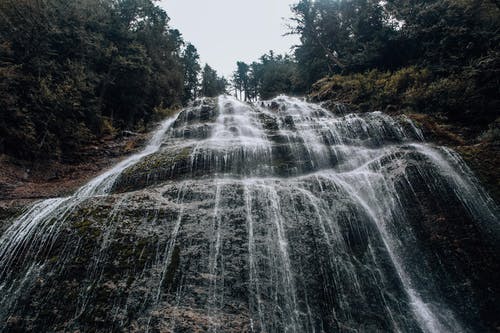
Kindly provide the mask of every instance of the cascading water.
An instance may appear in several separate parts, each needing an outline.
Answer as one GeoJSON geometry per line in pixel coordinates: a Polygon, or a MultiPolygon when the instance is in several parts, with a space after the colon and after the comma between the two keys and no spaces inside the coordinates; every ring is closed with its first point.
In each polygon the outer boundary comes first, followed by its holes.
{"type": "Polygon", "coordinates": [[[493,248],[500,234],[498,206],[481,190],[469,169],[453,151],[425,144],[421,133],[408,118],[392,118],[379,112],[337,116],[317,105],[282,96],[253,106],[223,95],[217,99],[201,99],[161,125],[144,151],[131,157],[66,198],[46,200],[36,204],[14,220],[0,238],[0,331],[17,331],[238,332],[465,332],[485,329],[471,299],[473,292],[460,284],[445,259],[428,244],[425,230],[429,215],[470,222],[493,248]]]}

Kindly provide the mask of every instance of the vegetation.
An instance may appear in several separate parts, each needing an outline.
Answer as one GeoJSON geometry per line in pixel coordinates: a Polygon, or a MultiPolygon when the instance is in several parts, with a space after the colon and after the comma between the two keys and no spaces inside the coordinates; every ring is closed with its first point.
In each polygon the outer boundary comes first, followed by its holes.
{"type": "Polygon", "coordinates": [[[301,85],[301,81],[297,76],[297,65],[292,58],[288,56],[276,55],[272,51],[262,56],[259,60],[249,65],[243,62],[237,62],[237,70],[233,75],[233,82],[236,95],[243,99],[252,101],[258,98],[267,99],[280,94],[287,94],[292,95],[302,93],[304,89],[301,85]]]}
{"type": "Polygon", "coordinates": [[[197,97],[199,65],[196,48],[190,44],[185,45],[179,31],[170,28],[168,14],[151,0],[86,0],[76,1],[54,0],[2,0],[0,4],[0,112],[0,152],[19,158],[40,160],[45,159],[76,160],[80,148],[96,138],[125,129],[137,129],[157,119],[165,110],[197,97]]]}
{"type": "Polygon", "coordinates": [[[251,65],[239,63],[233,78],[234,89],[247,100],[269,99],[281,94],[308,94],[313,101],[343,103],[352,110],[362,112],[380,110],[393,113],[404,112],[420,124],[427,137],[437,143],[451,146],[461,153],[498,202],[500,190],[498,168],[492,167],[496,165],[500,151],[498,136],[500,120],[500,3],[495,0],[411,0],[299,0],[292,8],[290,34],[299,34],[300,42],[294,49],[293,56],[275,56],[272,52],[251,65]]]}
{"type": "Polygon", "coordinates": [[[333,100],[347,104],[354,110],[362,111],[385,110],[406,110],[412,112],[421,112],[429,114],[441,114],[451,120],[469,124],[469,125],[484,128],[498,117],[498,83],[496,79],[499,73],[500,64],[496,64],[496,70],[492,71],[491,64],[484,65],[484,59],[480,58],[469,66],[465,67],[459,72],[441,75],[424,67],[409,66],[393,72],[376,70],[345,75],[335,75],[322,79],[314,85],[310,97],[316,101],[333,100]]]}
{"type": "Polygon", "coordinates": [[[199,55],[196,48],[192,44],[188,44],[183,53],[183,65],[185,82],[184,83],[184,102],[195,99],[197,96],[199,85],[198,78],[201,68],[199,64],[199,55]]]}
{"type": "Polygon", "coordinates": [[[297,64],[298,76],[313,100],[342,102],[359,111],[384,110],[390,112],[405,112],[420,124],[429,138],[436,142],[454,147],[472,167],[497,201],[500,191],[498,169],[493,167],[498,160],[499,152],[498,130],[499,126],[500,94],[500,6],[498,1],[453,0],[388,0],[384,1],[358,0],[301,0],[293,7],[292,32],[299,34],[301,43],[295,48],[294,59],[297,64]]]}
{"type": "MultiPolygon", "coordinates": [[[[0,126],[0,152],[26,159],[46,158],[68,160],[76,158],[81,147],[94,139],[126,129],[142,128],[167,113],[169,109],[201,96],[212,97],[227,91],[228,82],[207,65],[202,69],[196,47],[183,41],[180,31],[169,28],[169,15],[151,0],[89,0],[75,1],[53,0],[5,0],[0,2],[0,126]]],[[[252,63],[238,62],[231,82],[236,95],[245,100],[268,99],[280,94],[299,95],[311,92],[315,100],[335,99],[346,102],[361,110],[384,109],[388,106],[426,113],[442,113],[453,119],[485,126],[495,120],[500,107],[498,78],[500,69],[500,6],[496,0],[414,0],[298,0],[292,9],[290,33],[300,35],[300,43],[294,49],[293,55],[276,55],[271,51],[252,63]]]]}
{"type": "Polygon", "coordinates": [[[239,66],[234,79],[236,90],[245,90],[249,100],[258,97],[268,99],[281,93],[296,94],[311,92],[316,100],[334,99],[343,101],[361,110],[385,109],[389,104],[401,109],[407,108],[420,112],[433,113],[442,112],[457,120],[478,122],[484,125],[494,120],[500,107],[498,74],[500,70],[500,8],[498,1],[490,0],[479,1],[423,0],[416,1],[398,0],[301,0],[292,6],[293,16],[291,20],[290,33],[300,35],[300,44],[295,47],[293,57],[266,55],[248,69],[249,83],[245,88],[240,82],[241,71],[239,66]],[[252,83],[252,76],[258,78],[252,83]]]}
{"type": "Polygon", "coordinates": [[[295,56],[299,66],[302,79],[309,85],[328,75],[357,73],[372,69],[385,70],[394,70],[413,65],[427,67],[436,72],[448,72],[461,69],[473,60],[498,51],[500,12],[497,2],[468,0],[458,1],[444,0],[422,0],[418,1],[396,0],[381,1],[371,0],[322,0],[318,1],[302,0],[292,8],[294,13],[292,32],[300,35],[301,43],[295,50],[295,56]]]}
{"type": "Polygon", "coordinates": [[[200,93],[202,96],[209,97],[215,97],[219,95],[227,93],[227,88],[228,84],[227,80],[223,77],[218,76],[217,72],[207,64],[206,64],[202,72],[201,88],[200,93]]]}

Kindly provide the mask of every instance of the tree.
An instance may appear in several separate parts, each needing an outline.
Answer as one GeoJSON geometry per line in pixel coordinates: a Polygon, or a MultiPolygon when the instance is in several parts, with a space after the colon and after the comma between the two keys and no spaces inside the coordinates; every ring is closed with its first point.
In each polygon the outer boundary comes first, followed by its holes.
{"type": "Polygon", "coordinates": [[[498,35],[500,16],[498,1],[490,0],[477,1],[473,0],[453,1],[449,0],[390,0],[386,1],[372,0],[302,0],[292,7],[293,14],[290,33],[299,35],[301,43],[295,49],[295,55],[303,81],[310,85],[325,76],[337,73],[345,74],[365,71],[371,69],[394,70],[410,64],[430,66],[450,69],[455,66],[459,67],[469,63],[471,59],[484,56],[499,44],[498,35]]]}
{"type": "Polygon", "coordinates": [[[327,75],[335,73],[360,71],[370,68],[382,68],[392,66],[391,54],[395,52],[390,46],[390,40],[394,38],[395,28],[379,0],[353,0],[349,1],[323,0],[314,1],[308,0],[302,0],[291,8],[294,14],[290,33],[300,35],[301,44],[295,48],[295,56],[301,71],[302,79],[309,85],[327,75]]]}
{"type": "Polygon", "coordinates": [[[402,23],[399,36],[400,46],[407,50],[405,62],[415,64],[423,64],[434,67],[449,68],[453,67],[457,68],[470,63],[471,59],[487,55],[492,49],[497,49],[500,41],[498,32],[500,28],[500,9],[497,1],[484,1],[466,0],[462,1],[438,0],[427,1],[389,0],[386,6],[392,17],[402,23]]]}
{"type": "Polygon", "coordinates": [[[269,99],[281,94],[297,94],[305,92],[299,78],[297,63],[289,56],[276,55],[272,51],[262,56],[258,61],[248,65],[242,62],[237,63],[238,67],[234,74],[233,82],[236,90],[245,95],[245,100],[253,101],[258,98],[265,99],[269,99]]]}
{"type": "Polygon", "coordinates": [[[249,65],[244,62],[238,61],[237,64],[237,69],[233,75],[233,84],[235,88],[236,93],[240,92],[239,93],[239,98],[243,100],[243,94],[245,101],[248,100],[248,94],[247,96],[249,85],[249,69],[250,69],[249,65]]]}
{"type": "Polygon", "coordinates": [[[199,62],[199,55],[196,48],[190,43],[188,43],[182,55],[183,66],[184,70],[184,93],[183,100],[186,102],[197,98],[197,94],[199,86],[199,75],[201,68],[199,62]]]}
{"type": "Polygon", "coordinates": [[[264,72],[264,68],[262,64],[258,62],[253,62],[250,66],[250,70],[248,88],[247,96],[250,101],[253,101],[259,98],[262,78],[264,72]]]}
{"type": "Polygon", "coordinates": [[[224,77],[219,77],[216,71],[206,64],[203,69],[202,74],[202,78],[200,94],[206,97],[214,97],[226,93],[228,83],[224,77]]]}
{"type": "Polygon", "coordinates": [[[183,68],[179,54],[183,42],[179,32],[168,27],[168,14],[151,0],[87,0],[75,1],[53,0],[4,0],[0,7],[0,101],[3,108],[0,114],[0,152],[28,159],[42,157],[49,157],[70,160],[78,157],[79,148],[91,139],[109,133],[110,126],[120,129],[137,127],[139,123],[148,123],[155,119],[154,107],[161,105],[167,107],[180,103],[183,89],[183,68]]]}

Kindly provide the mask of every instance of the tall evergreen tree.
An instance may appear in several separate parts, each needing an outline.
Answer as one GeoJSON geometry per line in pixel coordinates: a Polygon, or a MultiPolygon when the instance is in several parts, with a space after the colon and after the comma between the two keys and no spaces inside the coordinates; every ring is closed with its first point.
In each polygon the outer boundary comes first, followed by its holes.
{"type": "Polygon", "coordinates": [[[233,83],[236,93],[240,92],[239,93],[239,98],[242,99],[249,100],[247,95],[249,86],[249,72],[250,66],[244,62],[238,61],[237,64],[237,69],[233,75],[233,83]]]}
{"type": "Polygon", "coordinates": [[[281,94],[299,94],[304,92],[304,87],[299,80],[297,63],[289,56],[275,55],[271,50],[268,54],[263,55],[257,62],[254,62],[250,65],[240,62],[237,63],[238,68],[235,72],[233,82],[236,89],[245,94],[245,100],[253,101],[258,98],[265,99],[269,99],[281,94]]]}
{"type": "Polygon", "coordinates": [[[183,89],[183,68],[179,53],[183,42],[179,32],[170,28],[168,14],[151,0],[86,0],[76,1],[54,0],[8,0],[0,2],[0,103],[0,153],[5,153],[28,159],[42,157],[69,159],[78,158],[79,148],[89,141],[110,131],[110,127],[120,128],[133,128],[140,123],[147,123],[155,119],[154,108],[160,105],[167,107],[180,103],[183,89]]]}
{"type": "Polygon", "coordinates": [[[207,64],[203,67],[202,76],[200,95],[207,97],[214,97],[226,93],[228,83],[224,77],[219,77],[216,71],[207,64]]]}
{"type": "Polygon", "coordinates": [[[182,55],[182,59],[184,68],[184,94],[183,98],[185,102],[192,100],[197,98],[197,94],[199,86],[199,76],[201,68],[199,61],[199,55],[197,50],[195,46],[189,43],[188,43],[185,48],[182,55]]]}
{"type": "Polygon", "coordinates": [[[395,36],[395,28],[380,1],[376,0],[320,0],[316,1],[308,0],[302,0],[292,7],[293,12],[291,33],[300,35],[301,45],[296,47],[295,55],[300,67],[303,80],[310,85],[326,75],[335,73],[359,71],[371,68],[387,68],[394,65],[393,54],[398,52],[391,47],[391,41],[395,36]]]}
{"type": "Polygon", "coordinates": [[[400,47],[406,50],[405,63],[420,63],[434,67],[458,67],[468,64],[474,58],[485,56],[500,45],[500,9],[497,1],[487,0],[480,1],[470,0],[459,1],[441,0],[419,0],[415,1],[401,0],[388,0],[386,7],[394,19],[402,23],[399,36],[400,47]]]}

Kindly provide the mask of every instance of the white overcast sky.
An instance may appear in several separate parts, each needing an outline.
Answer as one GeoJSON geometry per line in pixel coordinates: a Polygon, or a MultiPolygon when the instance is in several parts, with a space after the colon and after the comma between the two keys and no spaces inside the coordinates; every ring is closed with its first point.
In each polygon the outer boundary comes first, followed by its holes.
{"type": "Polygon", "coordinates": [[[298,0],[161,0],[160,4],[167,12],[171,19],[170,26],[179,29],[185,40],[190,42],[196,46],[201,57],[201,64],[207,63],[214,68],[221,74],[228,76],[235,70],[236,61],[252,62],[270,50],[280,53],[289,53],[291,46],[298,43],[298,36],[281,36],[287,32],[286,24],[291,15],[290,6],[298,0]]]}

